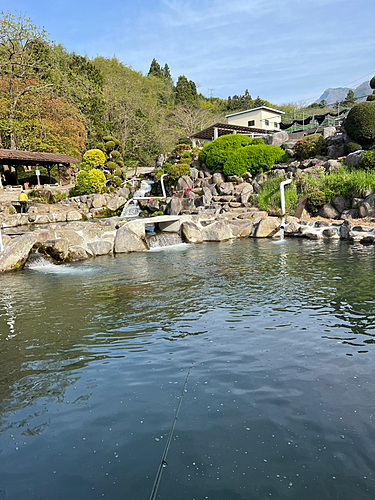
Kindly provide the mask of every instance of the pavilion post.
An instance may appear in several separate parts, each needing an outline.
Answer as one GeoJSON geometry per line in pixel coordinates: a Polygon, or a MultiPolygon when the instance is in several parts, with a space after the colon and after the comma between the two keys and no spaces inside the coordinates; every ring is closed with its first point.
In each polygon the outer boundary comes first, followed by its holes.
{"type": "Polygon", "coordinates": [[[218,132],[218,128],[216,127],[214,127],[214,140],[216,140],[219,136],[218,132]]]}

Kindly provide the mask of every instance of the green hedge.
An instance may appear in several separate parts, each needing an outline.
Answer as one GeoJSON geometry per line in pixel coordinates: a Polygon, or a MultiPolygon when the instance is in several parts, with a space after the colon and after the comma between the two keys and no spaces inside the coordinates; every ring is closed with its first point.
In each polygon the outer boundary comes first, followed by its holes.
{"type": "Polygon", "coordinates": [[[346,131],[351,138],[367,149],[371,147],[375,142],[375,101],[365,101],[354,106],[350,111],[346,120],[345,125],[346,131]]]}
{"type": "Polygon", "coordinates": [[[253,176],[260,172],[270,170],[274,164],[280,161],[283,157],[285,152],[280,147],[271,145],[270,146],[262,145],[251,145],[242,148],[230,154],[224,166],[223,171],[225,175],[236,175],[241,176],[246,172],[250,172],[253,176]]]}
{"type": "Polygon", "coordinates": [[[360,161],[359,166],[359,167],[364,169],[369,170],[375,169],[375,151],[369,151],[364,154],[363,155],[360,161]]]}
{"type": "Polygon", "coordinates": [[[222,136],[212,142],[205,144],[199,155],[199,160],[206,165],[207,168],[212,172],[219,170],[222,171],[225,164],[231,154],[241,148],[243,148],[252,144],[252,141],[249,137],[239,134],[229,135],[222,136]]]}

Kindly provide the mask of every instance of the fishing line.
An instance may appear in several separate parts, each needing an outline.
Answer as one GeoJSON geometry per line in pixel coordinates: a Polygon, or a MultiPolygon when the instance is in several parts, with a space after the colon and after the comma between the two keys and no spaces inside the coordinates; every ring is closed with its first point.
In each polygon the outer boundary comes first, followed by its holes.
{"type": "Polygon", "coordinates": [[[193,367],[193,363],[189,368],[182,391],[177,408],[175,414],[174,418],[168,437],[163,454],[162,455],[161,459],[156,476],[149,500],[155,500],[161,479],[163,469],[167,466],[166,458],[168,453],[173,435],[174,430],[183,398],[191,371],[193,367]]]}

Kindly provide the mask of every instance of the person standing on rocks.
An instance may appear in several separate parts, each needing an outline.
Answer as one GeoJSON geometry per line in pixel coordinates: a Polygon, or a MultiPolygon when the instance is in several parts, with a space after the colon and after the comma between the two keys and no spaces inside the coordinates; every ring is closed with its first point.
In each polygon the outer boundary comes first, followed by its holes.
{"type": "Polygon", "coordinates": [[[27,205],[28,197],[26,193],[22,190],[18,197],[20,204],[20,208],[21,208],[20,212],[22,213],[26,213],[27,211],[27,205]]]}

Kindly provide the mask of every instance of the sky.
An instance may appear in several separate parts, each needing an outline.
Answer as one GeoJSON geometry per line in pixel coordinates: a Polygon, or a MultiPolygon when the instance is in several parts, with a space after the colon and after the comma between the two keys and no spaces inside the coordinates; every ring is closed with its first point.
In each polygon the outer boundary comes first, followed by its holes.
{"type": "Polygon", "coordinates": [[[174,79],[183,74],[197,84],[199,92],[207,96],[226,98],[230,95],[241,94],[247,89],[253,98],[258,96],[278,105],[289,102],[307,104],[315,101],[329,87],[355,87],[375,75],[375,2],[371,0],[225,0],[115,0],[108,2],[96,0],[0,0],[0,10],[24,14],[39,27],[44,27],[50,35],[50,39],[63,44],[67,50],[91,57],[98,55],[109,57],[116,56],[121,62],[146,75],[153,57],[163,66],[167,63],[174,79]]]}

